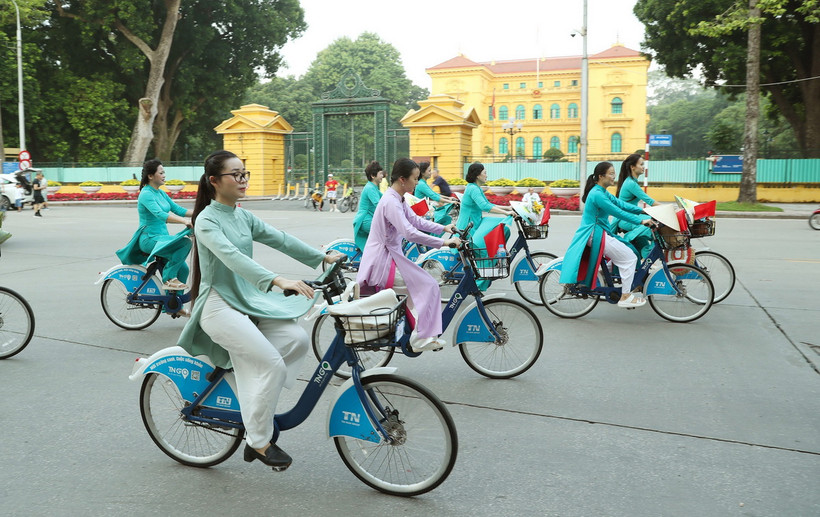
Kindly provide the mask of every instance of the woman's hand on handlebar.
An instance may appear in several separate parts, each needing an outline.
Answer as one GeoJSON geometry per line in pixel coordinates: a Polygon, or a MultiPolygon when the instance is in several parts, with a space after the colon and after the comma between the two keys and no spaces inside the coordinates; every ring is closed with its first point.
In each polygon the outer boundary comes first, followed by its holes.
{"type": "Polygon", "coordinates": [[[641,224],[650,228],[656,228],[658,227],[658,223],[654,219],[650,218],[643,220],[641,224]]]}
{"type": "Polygon", "coordinates": [[[444,232],[453,234],[457,232],[455,224],[451,223],[452,224],[445,225],[444,228],[444,232]]]}
{"type": "Polygon", "coordinates": [[[347,256],[343,254],[338,252],[333,251],[325,255],[324,259],[322,260],[326,263],[331,264],[336,262],[344,257],[346,257],[347,256]]]}
{"type": "Polygon", "coordinates": [[[462,240],[458,237],[452,237],[448,239],[445,239],[443,244],[450,247],[451,248],[456,248],[460,246],[462,242],[462,240]]]}
{"type": "Polygon", "coordinates": [[[284,291],[292,291],[296,294],[299,294],[312,299],[314,296],[314,290],[309,286],[300,280],[291,280],[278,275],[272,282],[272,285],[278,287],[284,291]]]}

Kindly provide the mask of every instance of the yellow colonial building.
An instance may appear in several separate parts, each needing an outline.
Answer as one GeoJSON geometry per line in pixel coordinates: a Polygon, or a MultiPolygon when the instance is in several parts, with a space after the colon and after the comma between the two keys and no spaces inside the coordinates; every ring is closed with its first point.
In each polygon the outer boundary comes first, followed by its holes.
{"type": "MultiPolygon", "coordinates": [[[[580,136],[581,78],[581,56],[559,57],[509,61],[475,62],[461,55],[425,70],[432,79],[431,99],[446,95],[463,103],[464,110],[475,109],[481,122],[472,131],[470,159],[480,159],[489,155],[508,155],[541,158],[550,147],[558,148],[571,160],[578,152],[580,136]],[[512,118],[521,123],[521,130],[512,134],[506,133],[501,126],[512,118]]],[[[617,159],[645,147],[647,122],[646,101],[647,74],[650,61],[639,52],[617,44],[609,49],[589,57],[589,112],[588,123],[589,159],[617,159]]]]}

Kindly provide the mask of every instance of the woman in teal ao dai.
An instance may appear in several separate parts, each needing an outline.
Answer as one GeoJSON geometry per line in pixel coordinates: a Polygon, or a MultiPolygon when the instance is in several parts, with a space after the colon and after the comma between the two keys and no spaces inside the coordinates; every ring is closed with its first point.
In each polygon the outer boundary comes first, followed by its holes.
{"type": "MultiPolygon", "coordinates": [[[[645,193],[636,180],[644,173],[644,158],[636,153],[629,156],[622,162],[616,194],[619,200],[637,207],[640,200],[650,206],[654,206],[657,202],[645,193]]],[[[628,221],[615,219],[613,223],[613,229],[624,233],[623,238],[637,249],[642,259],[647,257],[654,246],[654,241],[651,230],[643,225],[636,225],[628,221]]]]}
{"type": "Polygon", "coordinates": [[[359,250],[364,250],[370,230],[374,213],[379,202],[382,196],[379,186],[384,176],[384,171],[378,161],[371,161],[364,170],[368,181],[362,191],[356,215],[353,222],[354,234],[354,239],[356,246],[359,250]]]}
{"type": "Polygon", "coordinates": [[[608,258],[619,268],[622,281],[622,296],[617,306],[628,308],[639,307],[645,304],[646,300],[638,291],[639,287],[630,292],[637,262],[637,256],[633,249],[616,236],[609,223],[609,216],[635,224],[649,226],[653,224],[651,218],[636,206],[625,203],[608,192],[606,188],[615,185],[615,170],[610,162],[601,162],[595,168],[593,173],[588,177],[582,199],[585,203],[580,225],[573,238],[563,261],[560,282],[566,284],[583,283],[594,288],[596,285],[597,273],[604,255],[608,258]]]}
{"type": "Polygon", "coordinates": [[[501,221],[497,219],[488,222],[495,223],[479,231],[484,213],[489,213],[505,215],[513,215],[513,208],[495,205],[489,201],[480,187],[487,182],[487,172],[482,163],[474,162],[468,169],[466,177],[467,184],[462,198],[459,216],[456,227],[463,230],[471,223],[473,224],[470,234],[474,241],[493,229],[501,221]]]}
{"type": "MultiPolygon", "coordinates": [[[[414,196],[421,199],[428,198],[437,203],[443,202],[446,203],[458,203],[457,199],[443,195],[434,191],[430,186],[428,182],[432,174],[432,170],[429,162],[420,162],[418,165],[420,170],[419,181],[415,189],[414,196]]],[[[452,218],[448,214],[444,213],[442,215],[435,218],[435,222],[446,226],[452,222],[452,218]]]]}

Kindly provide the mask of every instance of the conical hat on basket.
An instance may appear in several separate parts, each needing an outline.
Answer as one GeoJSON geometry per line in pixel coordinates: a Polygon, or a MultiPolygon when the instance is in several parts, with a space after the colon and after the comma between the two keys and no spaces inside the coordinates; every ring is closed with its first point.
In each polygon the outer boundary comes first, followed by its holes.
{"type": "Polygon", "coordinates": [[[673,204],[662,204],[664,205],[646,206],[643,211],[652,217],[652,218],[673,229],[679,232],[681,229],[676,213],[677,206],[673,204]]]}

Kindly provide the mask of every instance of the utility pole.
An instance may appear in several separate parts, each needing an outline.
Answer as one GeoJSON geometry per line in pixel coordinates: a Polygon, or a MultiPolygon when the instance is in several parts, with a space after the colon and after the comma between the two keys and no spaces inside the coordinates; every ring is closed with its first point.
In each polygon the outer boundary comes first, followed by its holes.
{"type": "Polygon", "coordinates": [[[17,55],[18,79],[18,108],[19,130],[19,145],[21,151],[26,150],[25,131],[24,101],[23,98],[23,73],[22,62],[21,25],[19,8],[15,0],[11,0],[15,7],[16,11],[16,25],[17,55]]]}

